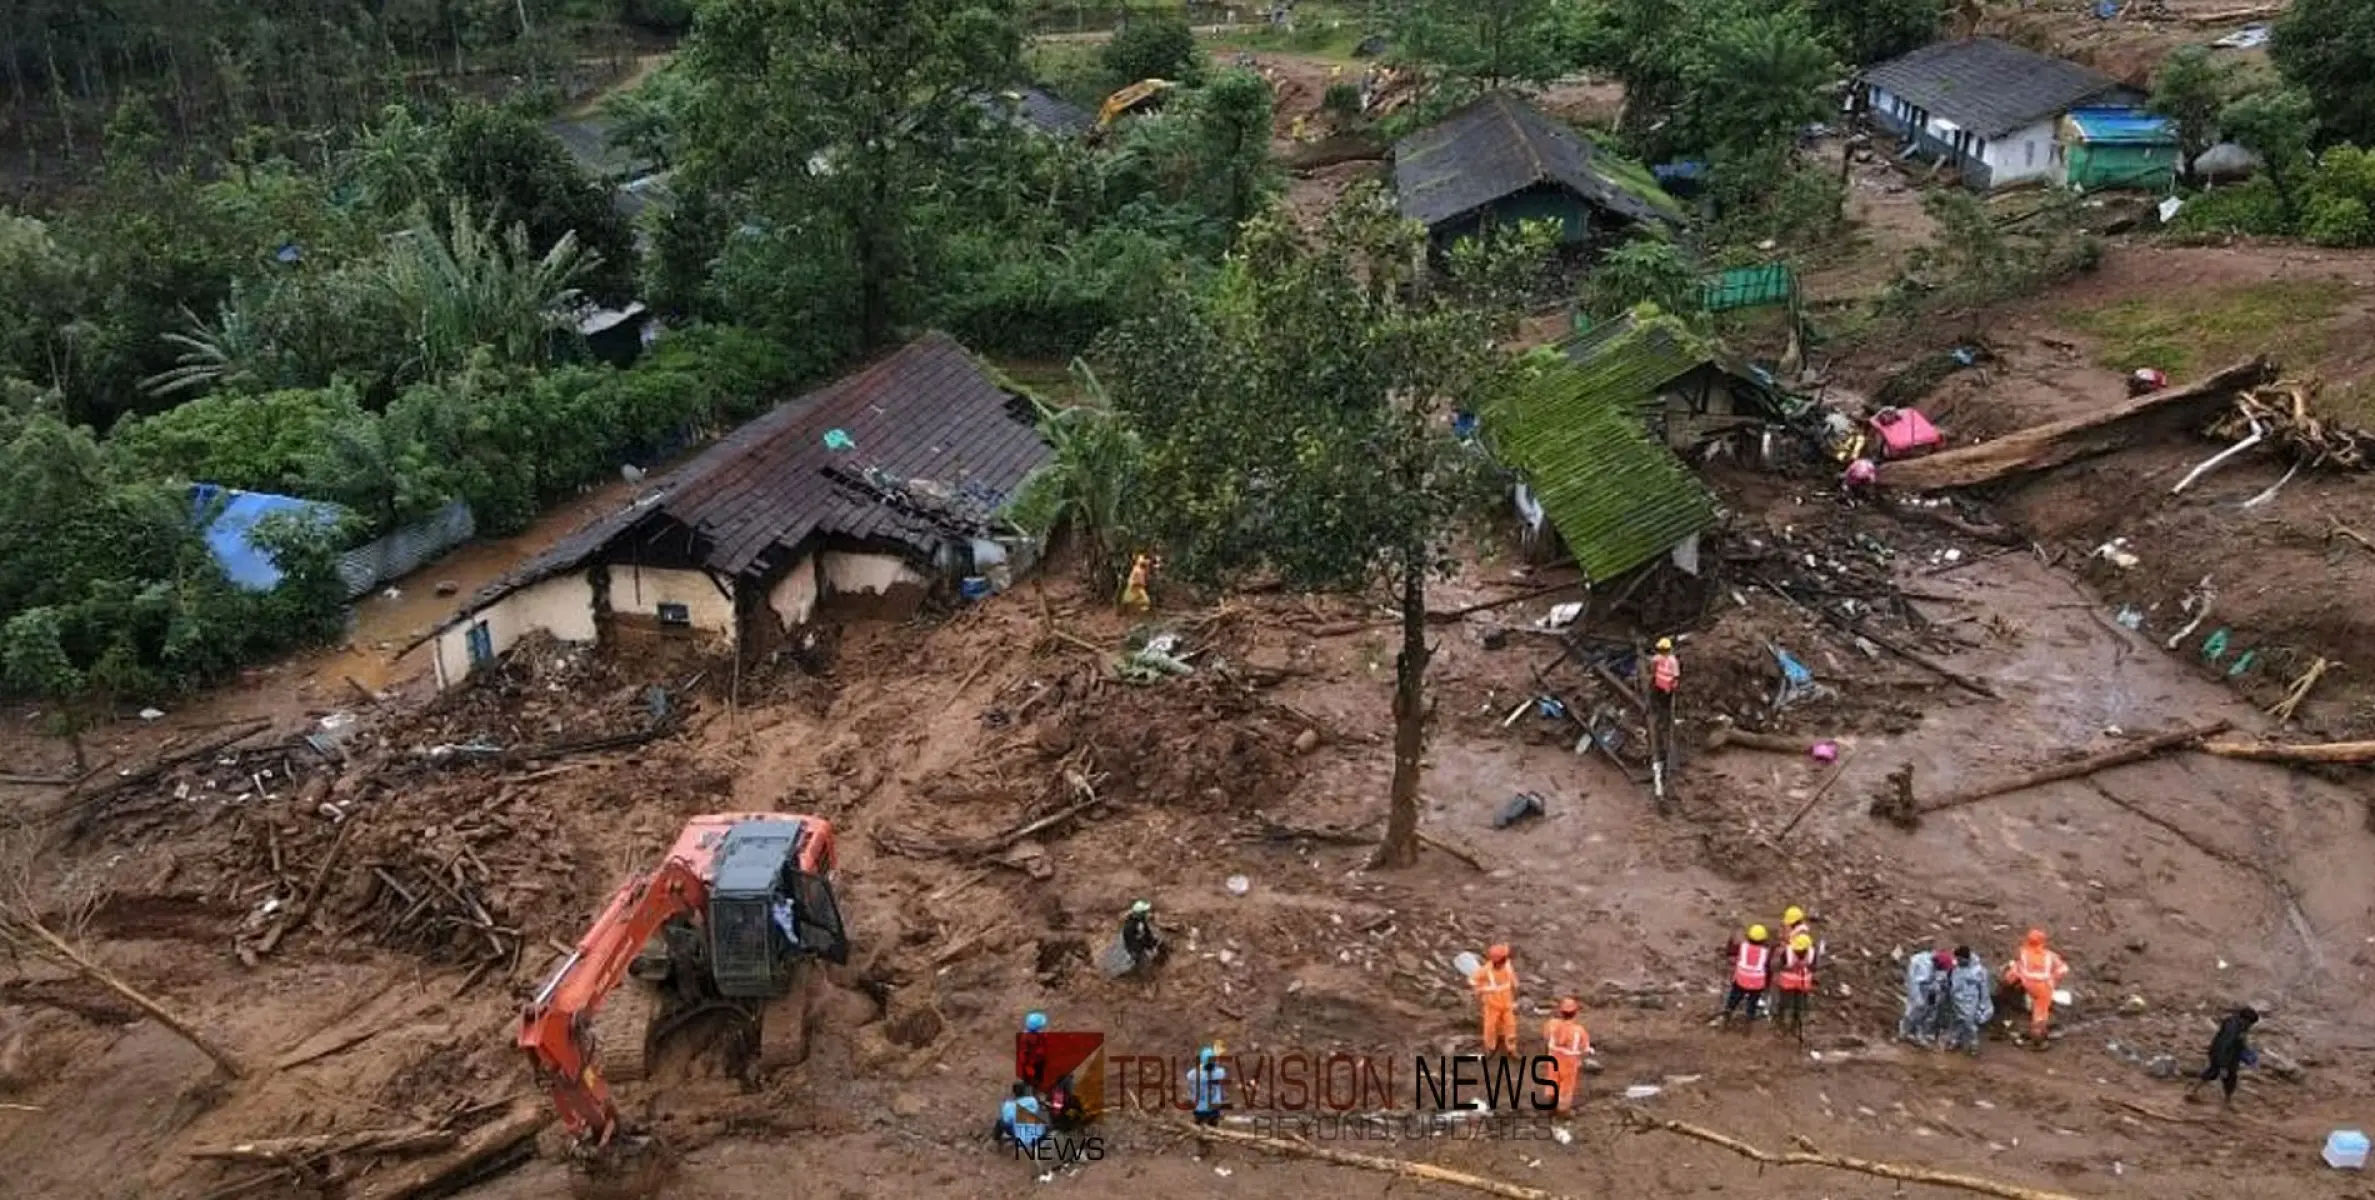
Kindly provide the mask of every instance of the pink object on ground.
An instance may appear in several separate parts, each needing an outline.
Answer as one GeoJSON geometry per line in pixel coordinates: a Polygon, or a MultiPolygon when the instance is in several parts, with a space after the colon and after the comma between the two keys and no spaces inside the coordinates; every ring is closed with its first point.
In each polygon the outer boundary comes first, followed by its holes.
{"type": "Polygon", "coordinates": [[[1882,443],[1885,458],[1900,458],[1935,448],[1942,443],[1942,437],[1934,426],[1924,415],[1913,409],[1892,408],[1882,410],[1870,419],[1869,426],[1882,443]]]}
{"type": "Polygon", "coordinates": [[[1877,477],[1877,469],[1875,464],[1867,458],[1856,458],[1846,469],[1844,478],[1847,485],[1853,487],[1868,486],[1874,483],[1877,477]]]}
{"type": "Polygon", "coordinates": [[[1811,748],[1810,753],[1815,760],[1824,763],[1830,763],[1835,761],[1838,755],[1838,746],[1834,741],[1825,741],[1814,744],[1811,748]]]}

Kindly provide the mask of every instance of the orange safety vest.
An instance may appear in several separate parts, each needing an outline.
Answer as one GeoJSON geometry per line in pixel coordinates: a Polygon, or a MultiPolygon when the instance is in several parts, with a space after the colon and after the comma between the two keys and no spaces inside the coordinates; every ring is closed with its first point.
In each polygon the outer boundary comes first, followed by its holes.
{"type": "Polygon", "coordinates": [[[2032,990],[2051,987],[2065,968],[2058,955],[2049,948],[2033,952],[2025,946],[2020,953],[2017,963],[2018,974],[2022,983],[2032,990]]]}
{"type": "Polygon", "coordinates": [[[1801,954],[1795,948],[1785,949],[1783,966],[1779,974],[1779,985],[1782,990],[1796,992],[1810,992],[1813,988],[1813,964],[1815,956],[1811,950],[1801,954]]]}
{"type": "Polygon", "coordinates": [[[1587,1032],[1581,1022],[1565,1019],[1557,1019],[1545,1025],[1545,1039],[1552,1055],[1569,1058],[1580,1058],[1589,1052],[1589,1041],[1587,1032]]]}
{"type": "Polygon", "coordinates": [[[1472,985],[1479,997],[1487,1007],[1513,1005],[1516,980],[1513,966],[1503,965],[1497,969],[1489,963],[1480,968],[1472,980],[1472,985]]]}
{"type": "Polygon", "coordinates": [[[1678,659],[1670,654],[1654,655],[1651,662],[1653,686],[1659,691],[1669,693],[1675,691],[1678,685],[1680,671],[1678,659]]]}
{"type": "Polygon", "coordinates": [[[1766,987],[1770,948],[1758,943],[1742,941],[1735,958],[1734,985],[1749,991],[1761,991],[1766,987]]]}

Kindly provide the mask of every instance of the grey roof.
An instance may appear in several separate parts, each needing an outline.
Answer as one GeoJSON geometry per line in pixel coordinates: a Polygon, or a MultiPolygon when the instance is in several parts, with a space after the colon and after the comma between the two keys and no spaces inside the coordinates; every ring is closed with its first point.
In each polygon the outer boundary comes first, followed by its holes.
{"type": "Polygon", "coordinates": [[[2046,56],[1994,38],[1969,38],[1936,43],[1866,69],[1859,79],[1984,138],[1994,139],[2112,92],[2128,91],[2112,77],[2073,62],[2046,56]]]}
{"type": "Polygon", "coordinates": [[[1091,112],[1041,88],[1028,88],[977,97],[977,102],[994,116],[1006,116],[1023,125],[1054,136],[1075,136],[1087,133],[1095,121],[1091,112]]]}
{"type": "Polygon", "coordinates": [[[1604,152],[1577,131],[1506,92],[1483,97],[1432,126],[1402,139],[1394,148],[1395,182],[1402,214],[1433,229],[1539,184],[1555,184],[1597,207],[1637,222],[1680,222],[1682,209],[1644,170],[1604,152]]]}
{"type": "Polygon", "coordinates": [[[766,576],[819,534],[901,546],[921,556],[949,536],[979,533],[1025,477],[1050,456],[1028,401],[1007,392],[958,342],[932,332],[863,368],[782,405],[739,428],[653,483],[635,503],[590,522],[476,594],[443,629],[512,592],[581,565],[632,535],[639,544],[664,535],[719,575],[766,576]],[[833,432],[846,438],[845,449],[827,443],[833,432]]]}

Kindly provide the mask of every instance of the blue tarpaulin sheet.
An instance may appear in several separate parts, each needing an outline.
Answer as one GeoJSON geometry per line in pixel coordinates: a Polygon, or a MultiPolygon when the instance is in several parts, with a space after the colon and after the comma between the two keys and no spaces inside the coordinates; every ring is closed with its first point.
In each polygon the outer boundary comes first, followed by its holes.
{"type": "Polygon", "coordinates": [[[2178,140],[2174,124],[2165,118],[2141,109],[2072,109],[2067,118],[2080,140],[2088,143],[2112,144],[2175,145],[2178,140]]]}
{"type": "Polygon", "coordinates": [[[218,563],[232,584],[251,591],[270,591],[278,585],[283,575],[269,552],[253,541],[254,530],[260,520],[274,513],[293,513],[330,524],[338,520],[342,511],[334,505],[277,495],[237,491],[210,484],[196,484],[191,487],[192,520],[205,521],[203,536],[218,563]]]}

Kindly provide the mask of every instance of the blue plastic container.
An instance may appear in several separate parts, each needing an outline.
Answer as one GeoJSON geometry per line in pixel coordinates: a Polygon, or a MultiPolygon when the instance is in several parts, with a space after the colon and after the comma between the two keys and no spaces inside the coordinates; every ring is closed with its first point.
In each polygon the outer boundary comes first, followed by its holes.
{"type": "Polygon", "coordinates": [[[2369,1138],[2360,1130],[2336,1130],[2329,1134],[2323,1153],[2324,1162],[2337,1169],[2359,1170],[2364,1169],[2369,1152],[2369,1138]]]}
{"type": "Polygon", "coordinates": [[[961,597],[968,602],[981,600],[989,596],[992,591],[991,582],[984,576],[969,576],[962,579],[960,585],[961,597]]]}

